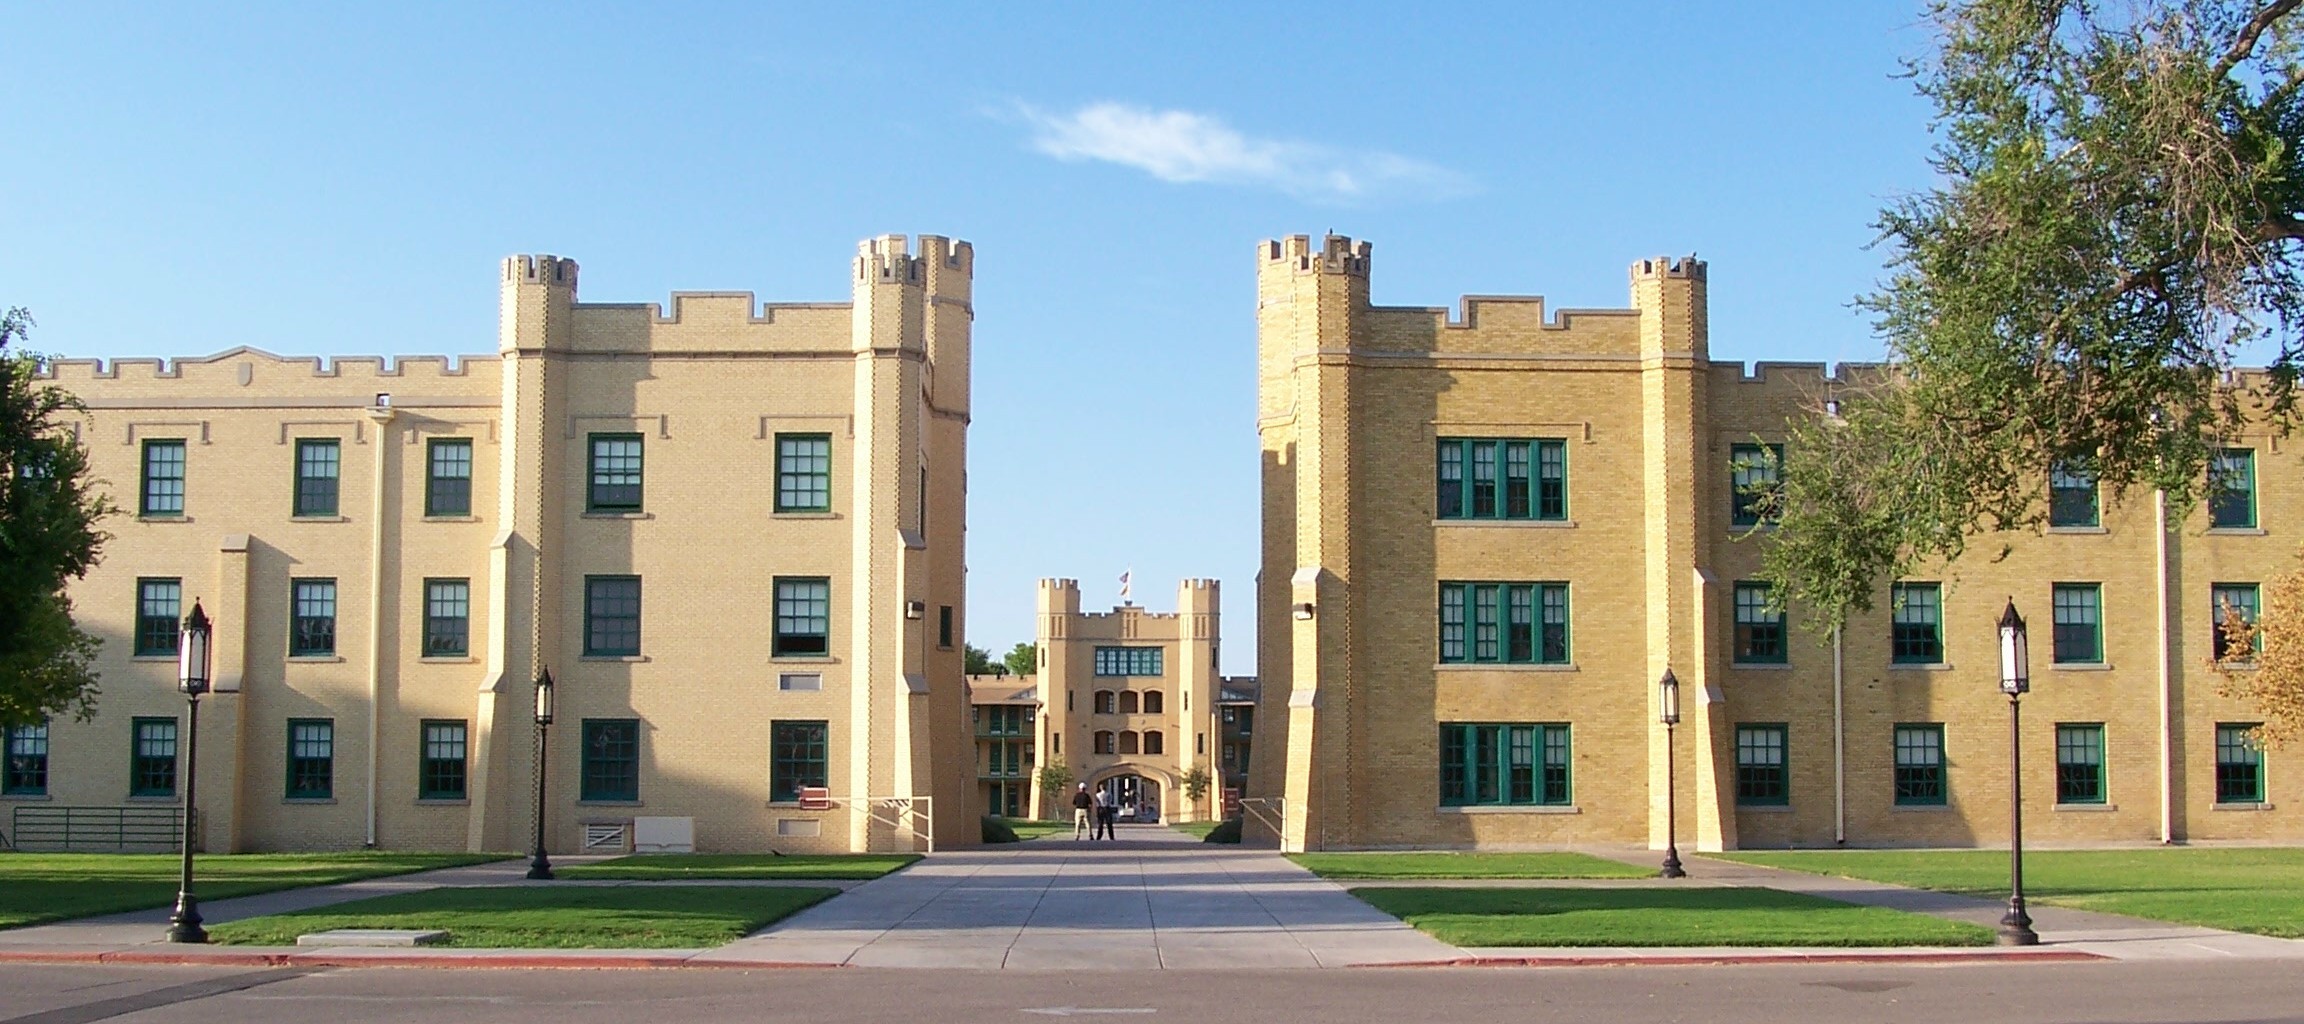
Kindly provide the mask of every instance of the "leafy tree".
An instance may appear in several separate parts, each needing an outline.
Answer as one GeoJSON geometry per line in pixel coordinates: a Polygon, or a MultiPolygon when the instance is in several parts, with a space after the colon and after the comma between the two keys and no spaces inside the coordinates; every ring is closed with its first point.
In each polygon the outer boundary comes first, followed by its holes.
{"type": "Polygon", "coordinates": [[[66,581],[82,577],[97,560],[106,536],[96,525],[114,510],[106,497],[91,490],[86,453],[75,435],[63,429],[59,418],[81,407],[67,392],[35,382],[44,360],[36,355],[7,348],[26,339],[33,322],[25,309],[13,308],[0,315],[0,726],[34,723],[62,711],[83,719],[93,715],[98,679],[92,665],[100,642],[73,623],[66,581]]]}
{"type": "Polygon", "coordinates": [[[1063,803],[1065,795],[1075,781],[1075,774],[1061,758],[1053,758],[1041,764],[1035,771],[1035,777],[1042,796],[1043,816],[1070,816],[1057,809],[1070,806],[1063,803]]]}
{"type": "Polygon", "coordinates": [[[2222,695],[2250,701],[2265,718],[2253,736],[2267,746],[2279,747],[2304,736],[2304,551],[2300,551],[2296,562],[2287,571],[2264,585],[2262,605],[2255,623],[2246,622],[2236,609],[2220,609],[2219,628],[2225,641],[2225,657],[2215,663],[2222,695]]]}
{"type": "Polygon", "coordinates": [[[1038,652],[1035,644],[1027,642],[1018,642],[1002,659],[1009,673],[1019,676],[1028,677],[1036,675],[1038,670],[1038,652]]]}
{"type": "Polygon", "coordinates": [[[1211,776],[1205,766],[1196,764],[1180,776],[1180,785],[1188,801],[1196,807],[1207,794],[1211,785],[1211,776]]]}
{"type": "Polygon", "coordinates": [[[964,658],[964,672],[968,675],[988,675],[995,674],[996,667],[989,652],[970,644],[964,644],[963,650],[964,658]]]}

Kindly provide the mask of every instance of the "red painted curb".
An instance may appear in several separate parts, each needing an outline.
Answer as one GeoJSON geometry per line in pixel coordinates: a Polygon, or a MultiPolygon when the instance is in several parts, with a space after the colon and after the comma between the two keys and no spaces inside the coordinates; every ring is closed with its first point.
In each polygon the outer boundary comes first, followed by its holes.
{"type": "Polygon", "coordinates": [[[1467,957],[1444,961],[1362,964],[1356,967],[1548,967],[1757,965],[1780,964],[1947,964],[2073,962],[2107,961],[2113,958],[2081,951],[2039,950],[2001,953],[1961,952],[1906,954],[1851,953],[1674,955],[1539,956],[1531,957],[1467,957]]]}
{"type": "Polygon", "coordinates": [[[554,956],[356,955],[317,953],[284,953],[112,950],[106,951],[0,951],[0,962],[15,963],[238,966],[243,967],[377,967],[461,969],[796,969],[845,967],[837,964],[719,960],[693,960],[681,957],[603,954],[554,956]]]}

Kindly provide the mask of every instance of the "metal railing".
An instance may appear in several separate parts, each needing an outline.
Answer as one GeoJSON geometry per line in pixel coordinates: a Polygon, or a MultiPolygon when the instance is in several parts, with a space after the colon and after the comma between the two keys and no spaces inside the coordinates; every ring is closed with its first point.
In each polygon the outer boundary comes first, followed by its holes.
{"type": "Polygon", "coordinates": [[[12,809],[10,844],[17,850],[144,852],[165,852],[177,849],[184,829],[181,807],[20,806],[12,809]]]}

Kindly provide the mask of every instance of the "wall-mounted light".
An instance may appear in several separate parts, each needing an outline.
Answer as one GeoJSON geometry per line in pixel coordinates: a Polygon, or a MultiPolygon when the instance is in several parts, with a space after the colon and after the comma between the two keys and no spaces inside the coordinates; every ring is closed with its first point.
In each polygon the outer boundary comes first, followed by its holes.
{"type": "Polygon", "coordinates": [[[373,406],[378,409],[389,409],[392,405],[392,397],[390,393],[375,393],[373,406]]]}
{"type": "Polygon", "coordinates": [[[1315,605],[1310,602],[1301,602],[1293,605],[1293,617],[1298,620],[1310,620],[1314,618],[1315,612],[1315,605]]]}
{"type": "Polygon", "coordinates": [[[905,603],[905,618],[913,620],[923,619],[925,613],[926,605],[924,601],[912,600],[905,603]]]}

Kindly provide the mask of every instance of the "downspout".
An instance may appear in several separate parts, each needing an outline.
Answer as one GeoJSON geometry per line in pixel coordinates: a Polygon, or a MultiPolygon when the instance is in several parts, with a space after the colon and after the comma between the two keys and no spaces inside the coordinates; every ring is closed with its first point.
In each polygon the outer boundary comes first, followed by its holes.
{"type": "Polygon", "coordinates": [[[1833,733],[1835,812],[1835,841],[1837,846],[1846,846],[1845,816],[1844,663],[1841,627],[1835,626],[1833,630],[1833,733]]]}
{"type": "Polygon", "coordinates": [[[378,775],[382,709],[381,704],[382,677],[385,648],[382,630],[387,603],[391,598],[383,570],[385,553],[387,459],[391,451],[393,409],[386,403],[368,409],[368,414],[376,429],[370,509],[371,527],[370,577],[372,589],[368,619],[369,644],[367,682],[366,803],[364,848],[375,849],[378,838],[378,775]]]}
{"type": "Polygon", "coordinates": [[[2172,644],[2168,541],[2167,505],[2165,492],[2155,490],[2155,539],[2158,622],[2159,742],[2160,838],[2163,845],[2174,842],[2173,786],[2174,754],[2172,644]]]}

